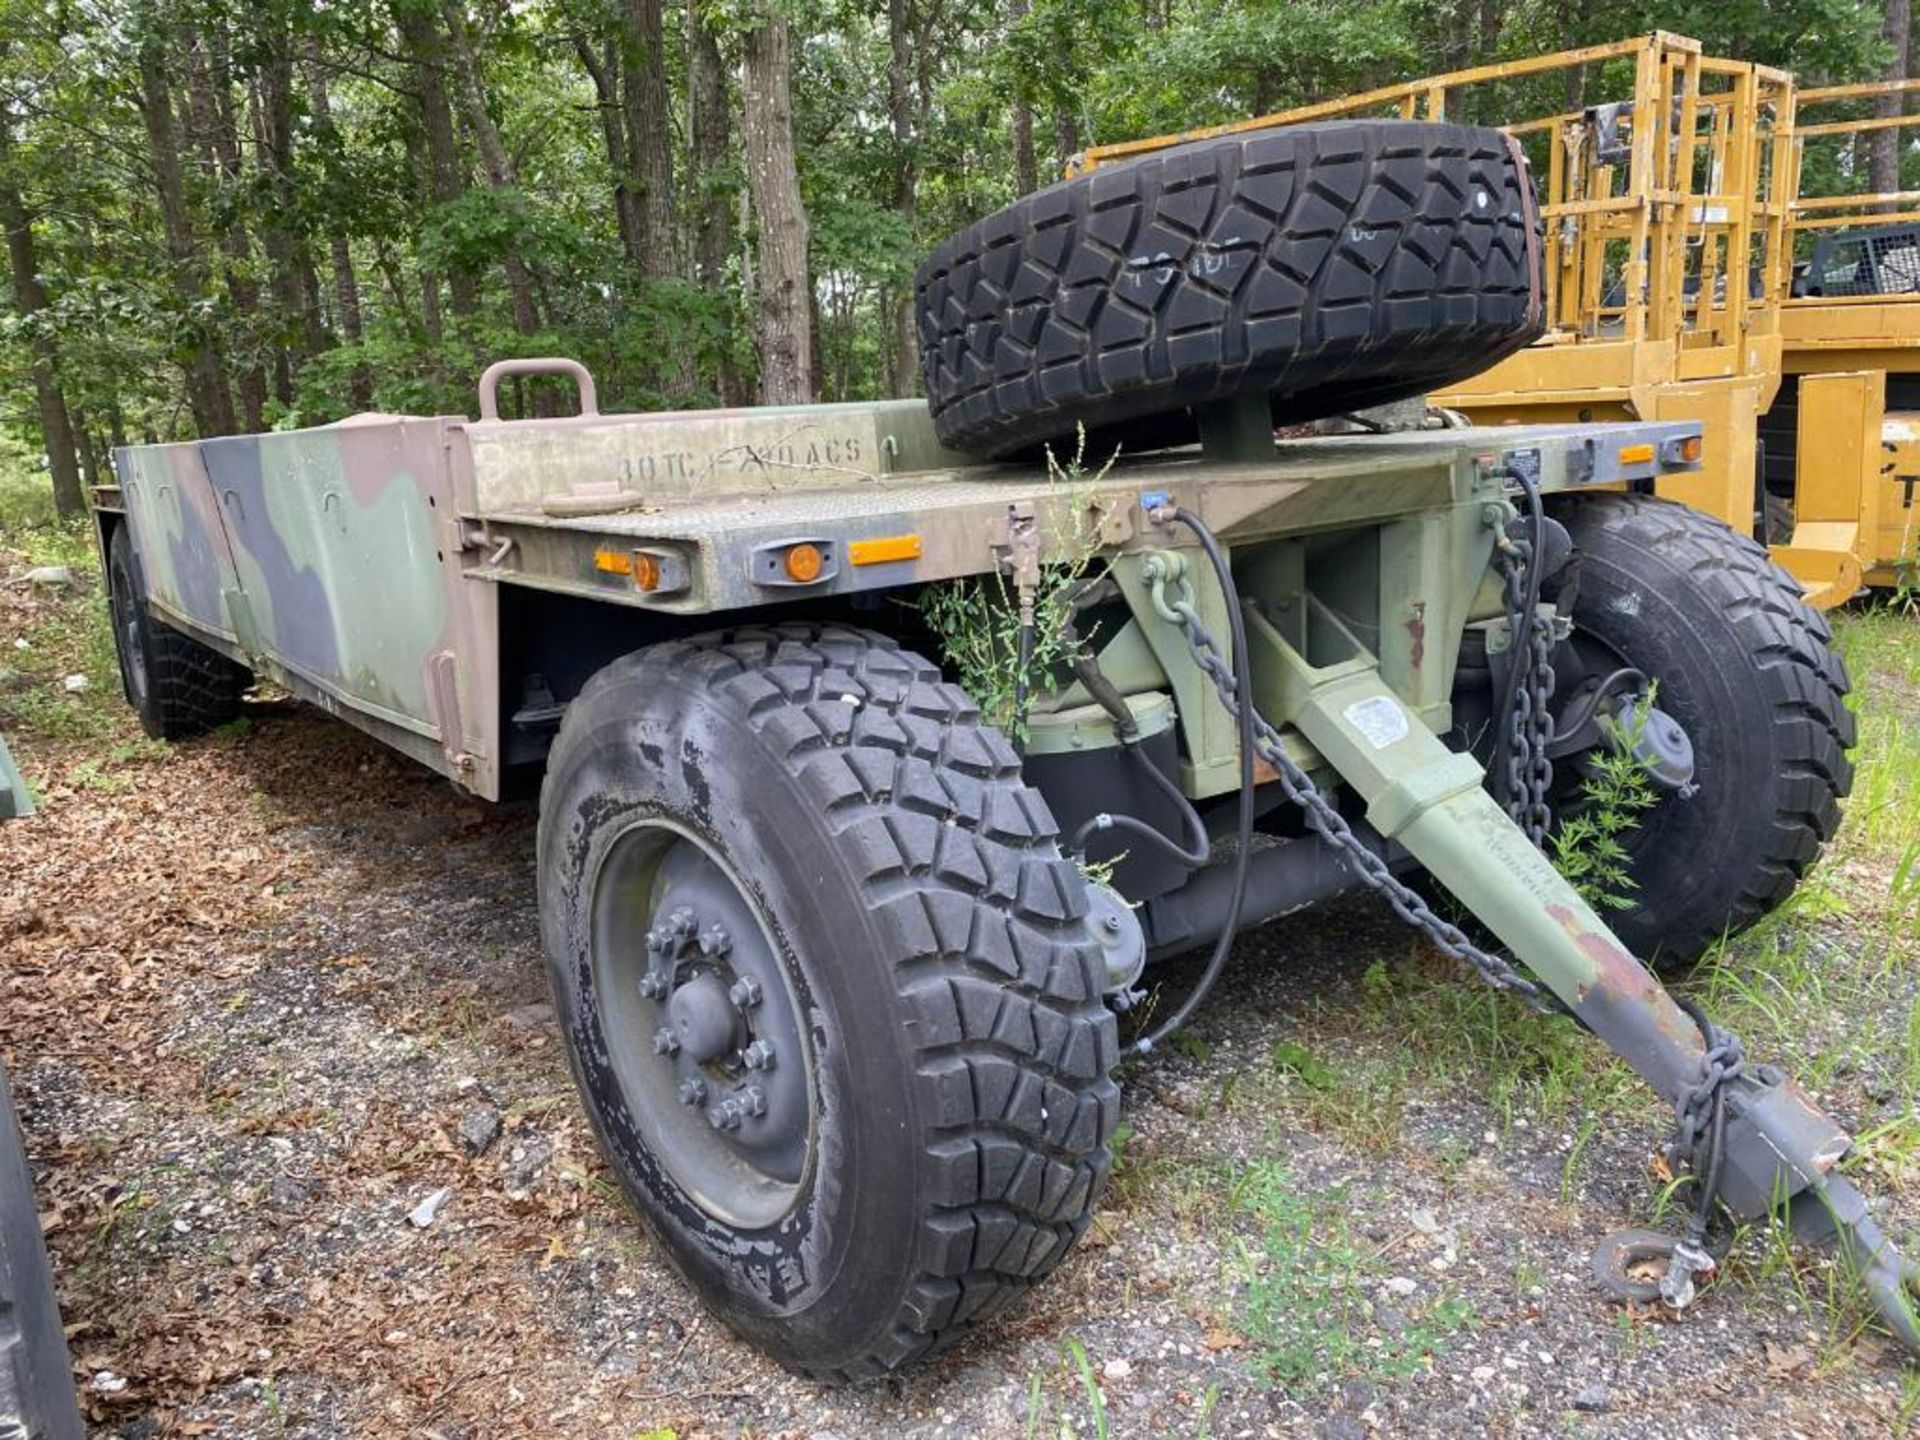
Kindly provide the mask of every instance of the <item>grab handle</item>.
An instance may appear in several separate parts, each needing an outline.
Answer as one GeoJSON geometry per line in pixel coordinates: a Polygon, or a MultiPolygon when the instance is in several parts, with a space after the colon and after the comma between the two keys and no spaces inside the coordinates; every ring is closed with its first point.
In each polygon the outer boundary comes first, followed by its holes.
{"type": "Polygon", "coordinates": [[[546,374],[563,374],[573,379],[578,388],[580,399],[579,414],[583,417],[598,417],[597,388],[591,374],[583,364],[573,359],[550,357],[500,360],[489,366],[479,379],[480,416],[483,421],[499,421],[498,388],[501,379],[510,376],[546,374]]]}

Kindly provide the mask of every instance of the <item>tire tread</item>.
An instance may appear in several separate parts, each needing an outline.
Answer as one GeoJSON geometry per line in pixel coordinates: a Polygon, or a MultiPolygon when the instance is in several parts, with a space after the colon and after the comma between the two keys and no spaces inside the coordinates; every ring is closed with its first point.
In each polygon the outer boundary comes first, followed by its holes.
{"type": "Polygon", "coordinates": [[[1691,575],[1707,599],[1733,621],[1752,664],[1765,712],[1755,720],[1769,726],[1778,761],[1774,820],[1767,849],[1747,875],[1722,923],[1695,922],[1669,932],[1659,957],[1663,970],[1686,965],[1724,935],[1746,929],[1784,901],[1838,826],[1854,775],[1850,752],[1856,740],[1856,718],[1845,702],[1851,686],[1843,662],[1830,646],[1832,632],[1826,618],[1807,604],[1800,586],[1759,543],[1711,515],[1650,496],[1613,494],[1579,497],[1562,513],[1574,526],[1595,525],[1633,547],[1657,553],[1691,575]]]}
{"type": "Polygon", "coordinates": [[[953,1342],[1021,1296],[1057,1265],[1084,1231],[1109,1169],[1107,1146],[1119,1115],[1117,1023],[1102,1000],[1102,961],[1087,925],[1083,880],[1059,851],[1057,830],[1038,794],[1023,783],[1017,753],[935,667],[882,636],[838,626],[784,624],[725,632],[652,647],[608,666],[582,692],[671,670],[699,676],[710,693],[730,701],[804,791],[816,797],[843,844],[861,856],[868,907],[894,934],[893,986],[916,1031],[913,1073],[929,1199],[914,1249],[916,1268],[883,1343],[849,1363],[794,1366],[817,1379],[844,1383],[885,1373],[953,1342]]]}
{"type": "MultiPolygon", "coordinates": [[[[1424,122],[1342,121],[1258,131],[1188,144],[1063,181],[959,232],[929,256],[916,277],[923,380],[942,443],[995,456],[1071,438],[1076,425],[1142,436],[1142,419],[1247,392],[1272,394],[1276,422],[1306,419],[1421,393],[1480,371],[1539,335],[1543,319],[1536,207],[1515,147],[1496,130],[1424,122]]],[[[1181,415],[1158,427],[1163,442],[1190,438],[1192,422],[1181,415]]]]}

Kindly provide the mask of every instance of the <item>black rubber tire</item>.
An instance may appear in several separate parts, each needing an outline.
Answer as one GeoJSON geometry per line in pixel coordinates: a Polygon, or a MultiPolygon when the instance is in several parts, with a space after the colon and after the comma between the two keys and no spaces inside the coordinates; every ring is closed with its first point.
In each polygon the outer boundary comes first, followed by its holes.
{"type": "Polygon", "coordinates": [[[1055,825],[1041,797],[1023,783],[1015,750],[931,664],[878,636],[846,628],[785,625],[660,644],[606,666],[569,706],[542,787],[538,848],[543,933],[557,1007],[575,1077],[609,1163],[675,1264],[722,1321],[787,1366],[818,1380],[845,1382],[893,1370],[996,1316],[1059,1263],[1085,1228],[1109,1171],[1108,1142],[1118,1117],[1116,1025],[1100,994],[1105,969],[1087,917],[1086,882],[1058,850],[1055,825]],[[750,891],[796,995],[813,1017],[817,1151],[796,1210],[768,1229],[742,1230],[700,1209],[647,1150],[609,1058],[590,956],[593,877],[624,826],[648,817],[671,819],[721,854],[750,891]]]}
{"type": "Polygon", "coordinates": [[[1782,903],[1835,830],[1851,785],[1855,719],[1844,703],[1850,684],[1825,618],[1805,603],[1800,587],[1755,541],[1697,510],[1644,495],[1596,494],[1550,501],[1550,514],[1567,527],[1581,561],[1572,623],[1657,682],[1659,707],[1684,726],[1693,745],[1698,792],[1690,798],[1666,797],[1631,837],[1634,908],[1607,914],[1612,927],[1636,954],[1668,972],[1688,966],[1721,937],[1751,925],[1782,903]]]}
{"type": "Polygon", "coordinates": [[[1197,433],[1189,407],[1249,393],[1270,393],[1276,424],[1320,417],[1420,394],[1477,373],[1539,336],[1544,320],[1538,212],[1519,146],[1496,130],[1422,122],[1341,121],[1253,132],[1184,145],[1065,180],[969,227],[942,244],[918,270],[918,321],[924,381],[938,435],[945,445],[994,457],[1071,441],[1079,424],[1097,449],[1114,440],[1139,448],[1188,442],[1197,433]]]}
{"type": "Polygon", "coordinates": [[[126,524],[115,527],[108,546],[109,602],[123,691],[148,737],[173,740],[205,732],[240,717],[244,695],[254,680],[249,670],[157,618],[145,602],[139,567],[126,524]]]}
{"type": "Polygon", "coordinates": [[[4,1074],[0,1072],[0,1434],[23,1433],[35,1440],[79,1440],[84,1433],[77,1407],[71,1367],[27,1163],[4,1074]]]}

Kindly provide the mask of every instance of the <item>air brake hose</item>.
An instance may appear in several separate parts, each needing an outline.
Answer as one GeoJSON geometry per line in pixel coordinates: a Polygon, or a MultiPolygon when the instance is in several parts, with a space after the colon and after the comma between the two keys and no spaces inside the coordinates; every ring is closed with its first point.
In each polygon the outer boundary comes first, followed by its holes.
{"type": "Polygon", "coordinates": [[[1083,855],[1090,835],[1103,830],[1118,830],[1143,840],[1188,869],[1197,869],[1207,865],[1211,857],[1211,839],[1204,820],[1186,796],[1159,768],[1134,740],[1123,742],[1127,752],[1141,767],[1150,780],[1177,808],[1190,837],[1190,844],[1184,847],[1153,826],[1132,815],[1101,813],[1091,816],[1077,827],[1069,842],[1070,854],[1083,855]]]}
{"type": "Polygon", "coordinates": [[[1234,706],[1239,745],[1240,781],[1233,880],[1221,931],[1203,973],[1183,1003],[1169,1016],[1133,1044],[1136,1051],[1145,1054],[1185,1025],[1204,1001],[1219,978],[1236,937],[1248,885],[1255,817],[1255,734],[1247,634],[1239,595],[1229,564],[1214,534],[1199,518],[1182,508],[1174,508],[1168,518],[1192,531],[1215,572],[1225,598],[1235,675],[1234,706]]]}

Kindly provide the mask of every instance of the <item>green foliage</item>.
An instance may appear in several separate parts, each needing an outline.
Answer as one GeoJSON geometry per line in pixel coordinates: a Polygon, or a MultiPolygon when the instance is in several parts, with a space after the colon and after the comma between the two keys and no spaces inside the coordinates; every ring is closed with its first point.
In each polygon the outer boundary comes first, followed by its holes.
{"type": "MultiPolygon", "coordinates": [[[[99,457],[112,443],[186,438],[195,424],[183,366],[215,346],[243,427],[321,424],[360,408],[470,414],[478,370],[499,356],[561,352],[588,362],[610,410],[701,406],[752,395],[758,235],[743,199],[741,39],[777,12],[792,31],[796,158],[808,211],[820,394],[835,401],[887,397],[915,371],[902,325],[917,260],[946,234],[1013,197],[1015,118],[1025,117],[1043,184],[1076,148],[1324,99],[1461,65],[1622,38],[1658,26],[1698,35],[1710,51],[1792,67],[1821,82],[1868,78],[1885,60],[1874,0],[1634,0],[1607,8],[1535,0],[1462,7],[1433,0],[1031,0],[1019,10],[995,0],[865,6],[846,0],[715,0],[663,5],[666,106],[672,235],[637,257],[613,198],[636,180],[630,136],[622,149],[624,79],[641,59],[622,0],[466,6],[484,108],[514,173],[490,185],[444,7],[435,0],[346,0],[320,7],[259,0],[107,8],[0,0],[0,88],[9,142],[0,172],[29,209],[46,307],[29,316],[7,286],[0,296],[0,432],[40,447],[30,374],[36,347],[52,344],[65,401],[99,457]],[[138,63],[156,55],[167,90],[198,296],[188,297],[162,219],[138,63]],[[718,34],[730,139],[723,156],[695,155],[690,35],[696,16],[718,34]],[[446,93],[453,149],[444,190],[434,186],[423,81],[430,74],[446,93]],[[719,273],[695,274],[703,215],[733,227],[719,273]],[[274,86],[287,93],[285,155],[267,143],[274,86]],[[524,272],[536,324],[515,313],[508,265],[524,272]],[[411,49],[416,31],[441,53],[429,63],[411,49]]],[[[1463,118],[1496,120],[1566,108],[1565,76],[1504,81],[1462,99],[1463,118]]],[[[1846,182],[1855,147],[1820,143],[1806,154],[1812,188],[1846,182]]],[[[1626,67],[1590,66],[1584,98],[1618,98],[1626,67]]],[[[542,390],[526,385],[509,402],[534,405],[542,390]]]]}
{"type": "Polygon", "coordinates": [[[1279,1072],[1296,1078],[1311,1089],[1325,1091],[1333,1090],[1339,1081],[1334,1070],[1313,1056],[1305,1046],[1293,1041],[1277,1042],[1271,1052],[1272,1063],[1279,1072]]]}
{"type": "Polygon", "coordinates": [[[930,586],[921,594],[919,609],[959,682],[990,722],[1020,742],[1026,738],[1028,717],[1021,701],[1035,698],[1093,637],[1075,635],[1073,623],[1076,606],[1089,584],[1104,574],[1096,533],[1085,523],[1092,487],[1105,478],[1114,456],[1096,473],[1084,469],[1084,430],[1076,453],[1063,467],[1049,450],[1047,459],[1051,481],[1067,494],[1071,530],[1054,538],[1059,557],[1040,564],[1032,598],[1033,628],[1030,650],[1023,658],[1021,609],[1017,583],[1007,569],[930,586]]]}
{"type": "Polygon", "coordinates": [[[1654,702],[1651,695],[1622,718],[1621,743],[1600,748],[1582,758],[1586,768],[1576,807],[1564,815],[1550,842],[1554,865],[1588,904],[1598,910],[1629,910],[1636,905],[1630,892],[1638,887],[1631,874],[1631,855],[1625,843],[1642,823],[1644,814],[1662,799],[1644,764],[1633,754],[1654,702]]]}
{"type": "Polygon", "coordinates": [[[1388,1320],[1381,1312],[1387,1301],[1376,1298],[1388,1273],[1380,1265],[1377,1247],[1367,1247],[1353,1232],[1342,1190],[1305,1191],[1279,1161],[1260,1161],[1241,1174],[1231,1191],[1235,1207],[1251,1217],[1259,1231],[1245,1294],[1245,1332],[1258,1348],[1253,1367],[1264,1383],[1281,1386],[1296,1395],[1318,1393],[1354,1377],[1377,1383],[1407,1378],[1445,1351],[1448,1338],[1473,1323],[1472,1308],[1460,1298],[1432,1294],[1425,1286],[1391,1300],[1398,1314],[1388,1320]]]}
{"type": "Polygon", "coordinates": [[[1095,1440],[1108,1440],[1109,1424],[1104,1395],[1094,1375],[1092,1365],[1084,1347],[1076,1337],[1068,1336],[1063,1342],[1063,1350],[1071,1362],[1080,1381],[1087,1405],[1087,1411],[1095,1440]]]}

